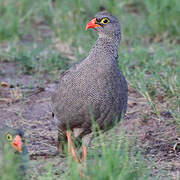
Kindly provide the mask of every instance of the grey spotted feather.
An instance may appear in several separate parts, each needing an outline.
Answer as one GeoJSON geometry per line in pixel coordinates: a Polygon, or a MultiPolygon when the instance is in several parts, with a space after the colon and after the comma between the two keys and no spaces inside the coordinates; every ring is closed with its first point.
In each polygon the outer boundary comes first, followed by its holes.
{"type": "Polygon", "coordinates": [[[61,135],[65,137],[65,133],[67,129],[81,128],[82,130],[78,137],[82,138],[86,135],[92,132],[92,115],[93,113],[93,118],[102,130],[106,130],[113,125],[116,119],[119,121],[121,119],[122,115],[126,113],[127,106],[128,92],[127,83],[118,65],[118,51],[121,35],[119,20],[114,16],[107,12],[100,12],[95,17],[98,22],[105,17],[109,19],[110,23],[94,28],[99,36],[95,44],[92,48],[87,58],[71,68],[61,77],[60,82],[56,91],[52,96],[52,104],[53,112],[58,123],[58,128],[61,135]]]}

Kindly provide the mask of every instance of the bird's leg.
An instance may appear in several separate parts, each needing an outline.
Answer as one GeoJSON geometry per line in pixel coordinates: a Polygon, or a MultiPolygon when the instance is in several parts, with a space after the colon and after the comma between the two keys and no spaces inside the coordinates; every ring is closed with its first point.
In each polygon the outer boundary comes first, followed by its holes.
{"type": "Polygon", "coordinates": [[[82,146],[83,151],[82,154],[81,162],[84,162],[82,163],[86,162],[87,154],[87,147],[86,146],[82,146]]]}
{"type": "MultiPolygon", "coordinates": [[[[91,142],[93,137],[93,133],[91,133],[83,137],[82,142],[83,143],[82,148],[82,156],[81,158],[77,156],[77,152],[73,142],[72,143],[71,132],[67,131],[66,130],[66,134],[68,142],[68,152],[72,154],[74,161],[82,164],[83,170],[81,167],[80,172],[80,177],[83,178],[89,179],[90,178],[86,177],[85,178],[84,169],[86,169],[86,165],[87,153],[87,149],[86,145],[89,146],[91,142]]],[[[79,134],[78,132],[77,134],[79,134]]]]}
{"type": "Polygon", "coordinates": [[[87,147],[90,146],[91,143],[94,136],[93,132],[92,132],[89,134],[85,135],[82,139],[82,153],[81,162],[85,163],[84,164],[84,167],[86,162],[87,156],[87,147]]]}
{"type": "Polygon", "coordinates": [[[71,153],[75,162],[80,162],[80,158],[77,156],[77,152],[75,147],[72,141],[71,134],[71,132],[67,131],[66,130],[66,134],[68,142],[68,153],[71,153]]]}
{"type": "MultiPolygon", "coordinates": [[[[82,154],[81,161],[83,169],[81,167],[80,172],[80,176],[81,178],[85,178],[84,171],[85,168],[86,170],[86,160],[87,154],[87,150],[86,146],[83,146],[82,149],[83,149],[82,154]]],[[[87,179],[87,178],[86,177],[86,179],[87,179]]]]}

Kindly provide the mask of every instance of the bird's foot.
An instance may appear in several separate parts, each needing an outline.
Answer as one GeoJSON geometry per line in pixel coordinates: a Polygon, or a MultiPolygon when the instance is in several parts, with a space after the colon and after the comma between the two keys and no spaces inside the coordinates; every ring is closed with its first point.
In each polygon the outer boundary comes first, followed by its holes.
{"type": "Polygon", "coordinates": [[[82,154],[81,158],[79,155],[78,157],[77,151],[72,140],[71,136],[71,132],[67,131],[66,132],[68,143],[68,153],[71,153],[74,161],[80,163],[82,165],[80,171],[80,177],[82,178],[89,179],[89,178],[85,176],[84,170],[86,169],[86,165],[87,153],[87,148],[86,146],[82,146],[82,154]]]}
{"type": "Polygon", "coordinates": [[[76,162],[80,162],[80,158],[77,156],[77,152],[71,137],[71,132],[70,131],[66,131],[66,134],[68,142],[68,153],[71,153],[74,161],[76,162]]]}

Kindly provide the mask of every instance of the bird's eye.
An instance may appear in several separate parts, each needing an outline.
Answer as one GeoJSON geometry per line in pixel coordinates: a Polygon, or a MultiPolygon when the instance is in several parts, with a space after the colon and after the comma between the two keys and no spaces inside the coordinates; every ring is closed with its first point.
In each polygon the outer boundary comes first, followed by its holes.
{"type": "Polygon", "coordinates": [[[11,134],[9,132],[6,136],[6,138],[8,141],[12,141],[13,138],[11,134]]]}
{"type": "Polygon", "coordinates": [[[102,24],[106,24],[110,22],[111,21],[107,18],[103,18],[101,21],[102,24]]]}

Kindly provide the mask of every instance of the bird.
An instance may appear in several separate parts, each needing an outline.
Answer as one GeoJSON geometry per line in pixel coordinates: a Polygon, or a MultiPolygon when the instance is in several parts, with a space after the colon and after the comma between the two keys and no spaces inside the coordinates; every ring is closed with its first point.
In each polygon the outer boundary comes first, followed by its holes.
{"type": "Polygon", "coordinates": [[[29,156],[28,153],[26,145],[25,147],[24,137],[24,133],[22,130],[18,129],[12,128],[6,125],[1,125],[0,128],[0,174],[2,174],[2,179],[12,179],[23,180],[26,174],[26,171],[28,167],[29,156]]]}
{"type": "MultiPolygon", "coordinates": [[[[93,19],[86,25],[86,30],[91,29],[95,30],[98,34],[98,38],[95,44],[90,51],[88,56],[85,59],[73,66],[61,76],[56,91],[52,94],[51,101],[53,115],[58,127],[58,132],[59,150],[62,151],[63,145],[67,140],[71,142],[71,135],[68,131],[73,132],[76,139],[81,139],[82,141],[84,151],[86,155],[86,147],[90,146],[95,133],[93,130],[93,121],[98,125],[99,129],[104,131],[109,129],[125,115],[127,109],[128,93],[128,89],[127,82],[118,65],[118,51],[121,38],[121,32],[120,23],[117,17],[106,11],[102,11],[97,13],[93,19]]],[[[76,149],[72,148],[72,152],[76,149]]]]}

